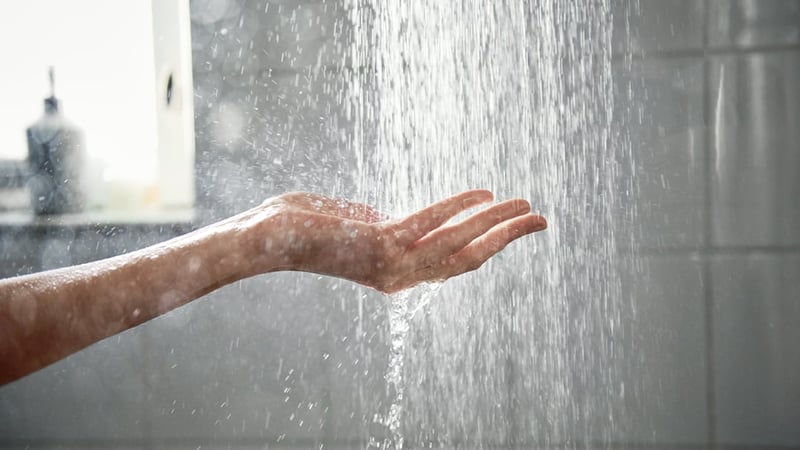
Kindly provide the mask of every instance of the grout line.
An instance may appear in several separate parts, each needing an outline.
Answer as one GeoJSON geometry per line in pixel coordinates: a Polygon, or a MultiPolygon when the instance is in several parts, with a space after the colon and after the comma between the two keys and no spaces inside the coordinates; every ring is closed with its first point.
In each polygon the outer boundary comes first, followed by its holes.
{"type": "MultiPolygon", "coordinates": [[[[637,251],[643,256],[654,257],[697,256],[746,256],[756,254],[788,255],[790,256],[800,254],[800,245],[788,245],[784,246],[774,245],[766,246],[731,246],[719,247],[707,246],[687,247],[672,247],[664,248],[648,247],[641,248],[637,251]]],[[[630,250],[627,248],[620,248],[620,250],[630,250]]]]}
{"type": "MultiPolygon", "coordinates": [[[[706,130],[703,137],[704,143],[704,236],[702,269],[705,323],[706,365],[706,410],[707,444],[713,448],[717,447],[715,380],[714,351],[713,283],[710,256],[713,243],[712,185],[711,156],[711,147],[716,140],[711,139],[716,128],[712,126],[712,101],[711,56],[724,53],[724,49],[710,49],[710,32],[711,22],[709,10],[710,6],[710,0],[705,0],[703,14],[703,80],[704,85],[703,94],[703,113],[706,130]]],[[[736,53],[747,53],[741,50],[736,53]]]]}
{"type": "MultiPolygon", "coordinates": [[[[656,50],[640,51],[635,53],[615,52],[612,58],[613,61],[620,61],[629,56],[634,60],[667,59],[692,58],[705,58],[711,56],[725,56],[789,52],[800,51],[800,43],[796,44],[788,44],[766,45],[747,47],[737,47],[733,46],[713,47],[705,46],[695,49],[690,48],[670,50],[656,50]]],[[[704,40],[708,38],[704,36],[704,40]]]]}

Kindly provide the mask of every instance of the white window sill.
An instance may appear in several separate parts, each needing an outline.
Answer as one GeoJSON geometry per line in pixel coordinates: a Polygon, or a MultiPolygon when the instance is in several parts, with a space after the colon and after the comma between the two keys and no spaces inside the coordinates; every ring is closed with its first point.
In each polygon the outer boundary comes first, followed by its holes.
{"type": "Polygon", "coordinates": [[[102,209],[89,209],[83,212],[67,214],[37,216],[32,211],[28,192],[23,189],[9,189],[0,187],[0,227],[75,227],[98,226],[133,226],[142,225],[146,226],[173,225],[192,225],[195,219],[195,210],[190,207],[181,208],[135,207],[121,207],[102,209]]]}
{"type": "Polygon", "coordinates": [[[70,227],[120,225],[191,225],[195,218],[195,213],[193,209],[172,210],[157,210],[123,210],[89,211],[71,214],[37,216],[29,211],[0,211],[0,226],[27,227],[70,227]]]}

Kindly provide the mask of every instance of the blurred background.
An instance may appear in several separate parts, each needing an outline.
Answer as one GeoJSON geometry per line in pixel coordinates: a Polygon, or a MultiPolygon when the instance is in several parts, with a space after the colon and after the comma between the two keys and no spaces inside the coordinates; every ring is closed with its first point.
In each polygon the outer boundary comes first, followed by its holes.
{"type": "MultiPolygon", "coordinates": [[[[610,432],[546,439],[548,446],[576,448],[800,448],[800,202],[800,1],[794,0],[614,0],[613,73],[615,107],[635,118],[624,122],[635,157],[640,242],[637,257],[622,264],[646,266],[646,276],[629,269],[621,287],[635,307],[636,352],[631,354],[634,394],[616,400],[632,420],[610,432]]],[[[372,419],[387,397],[383,376],[388,360],[386,301],[372,291],[307,274],[277,274],[233,284],[177,311],[102,342],[26,378],[0,388],[0,448],[362,448],[385,433],[372,419]]],[[[144,181],[116,181],[119,201],[99,200],[86,213],[42,218],[33,216],[17,172],[25,153],[24,124],[37,120],[42,99],[48,95],[45,64],[41,70],[41,93],[24,105],[2,104],[3,109],[27,113],[13,143],[0,142],[4,169],[0,191],[4,208],[0,215],[0,276],[6,277],[95,260],[150,245],[256,205],[268,196],[299,189],[349,196],[355,194],[353,171],[356,155],[347,150],[353,124],[344,110],[348,78],[344,73],[353,25],[344,1],[261,0],[194,0],[174,19],[191,25],[184,51],[192,53],[184,101],[176,117],[193,117],[193,129],[175,138],[192,157],[161,162],[153,142],[152,171],[144,181]],[[147,196],[149,184],[166,193],[158,167],[188,168],[194,192],[163,203],[147,196]]],[[[150,127],[155,137],[166,113],[157,107],[169,81],[159,73],[159,13],[153,8],[140,14],[153,32],[152,46],[141,51],[157,76],[149,81],[155,113],[147,126],[124,119],[126,128],[150,127]]],[[[92,122],[64,86],[64,114],[86,129],[92,122]]],[[[535,448],[537,442],[513,437],[506,442],[459,442],[460,447],[535,448]]],[[[12,15],[15,2],[0,7],[12,15]]]]}

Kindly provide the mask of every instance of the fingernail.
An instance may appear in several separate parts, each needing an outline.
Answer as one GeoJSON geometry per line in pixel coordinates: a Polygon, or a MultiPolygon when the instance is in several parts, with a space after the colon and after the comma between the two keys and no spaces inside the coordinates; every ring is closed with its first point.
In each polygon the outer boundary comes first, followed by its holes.
{"type": "Polygon", "coordinates": [[[542,230],[546,229],[548,225],[546,220],[544,218],[540,218],[540,220],[534,227],[534,232],[542,231],[542,230]]]}

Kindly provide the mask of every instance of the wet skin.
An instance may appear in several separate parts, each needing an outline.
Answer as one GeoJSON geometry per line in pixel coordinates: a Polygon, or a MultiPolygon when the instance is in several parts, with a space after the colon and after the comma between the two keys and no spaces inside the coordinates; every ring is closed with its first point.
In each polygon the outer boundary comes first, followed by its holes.
{"type": "Polygon", "coordinates": [[[401,219],[391,220],[369,206],[308,193],[290,193],[269,199],[257,207],[188,234],[141,250],[100,261],[0,281],[0,384],[7,383],[61,359],[93,343],[154,318],[229,283],[260,274],[284,270],[311,272],[348,279],[386,293],[393,293],[423,282],[443,280],[476,269],[516,238],[547,228],[545,218],[530,213],[530,203],[520,199],[504,201],[484,209],[455,224],[446,224],[450,219],[470,208],[494,200],[490,191],[472,190],[448,198],[401,219]]]}

